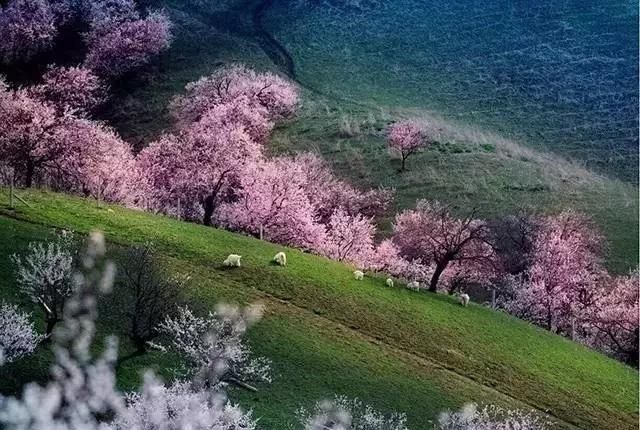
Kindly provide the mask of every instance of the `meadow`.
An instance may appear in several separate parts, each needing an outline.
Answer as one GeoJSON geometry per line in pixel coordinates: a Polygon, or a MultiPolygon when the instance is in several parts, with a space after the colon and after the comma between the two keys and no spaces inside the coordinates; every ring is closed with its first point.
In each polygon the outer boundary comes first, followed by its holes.
{"type": "MultiPolygon", "coordinates": [[[[152,241],[170,272],[192,276],[184,295],[197,310],[206,311],[222,300],[239,303],[262,302],[267,308],[267,317],[248,333],[255,353],[269,357],[275,364],[275,382],[260,386],[257,393],[232,389],[231,396],[253,409],[264,426],[283,429],[296,409],[337,393],[364,399],[382,411],[401,410],[407,413],[410,425],[421,429],[441,411],[476,399],[512,407],[532,407],[551,416],[563,428],[633,429],[637,420],[637,371],[591,350],[509,316],[476,304],[464,309],[451,297],[384,287],[384,278],[368,277],[363,282],[354,280],[349,266],[286,248],[290,263],[286,268],[270,265],[270,258],[283,247],[240,235],[84,199],[39,191],[20,192],[29,205],[9,210],[6,189],[1,198],[0,234],[3,245],[0,272],[3,281],[2,298],[30,306],[17,295],[8,256],[24,249],[29,241],[50,237],[56,227],[84,233],[99,227],[115,249],[126,246],[152,241]],[[243,255],[245,266],[233,271],[222,267],[221,261],[232,250],[243,255]]],[[[121,362],[118,382],[124,390],[137,386],[143,368],[152,367],[168,378],[181,368],[173,356],[153,352],[121,362]]],[[[28,374],[31,378],[42,379],[52,356],[44,347],[34,356],[6,367],[1,390],[11,392],[13,383],[28,374]]],[[[122,334],[122,319],[105,298],[106,317],[99,320],[99,338],[109,333],[122,334]]],[[[131,353],[133,347],[122,338],[121,357],[131,353]]]]}

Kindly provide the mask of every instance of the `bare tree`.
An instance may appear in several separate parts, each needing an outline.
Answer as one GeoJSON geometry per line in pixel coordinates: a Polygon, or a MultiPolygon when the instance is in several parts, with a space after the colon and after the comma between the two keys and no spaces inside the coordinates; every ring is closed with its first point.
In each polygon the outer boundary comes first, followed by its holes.
{"type": "Polygon", "coordinates": [[[127,334],[136,347],[138,353],[144,353],[148,342],[154,339],[158,334],[158,326],[167,317],[173,315],[176,311],[181,289],[184,282],[178,278],[172,277],[163,271],[150,243],[143,246],[131,248],[127,250],[121,263],[118,268],[118,277],[116,283],[116,300],[122,308],[128,320],[127,334]]]}

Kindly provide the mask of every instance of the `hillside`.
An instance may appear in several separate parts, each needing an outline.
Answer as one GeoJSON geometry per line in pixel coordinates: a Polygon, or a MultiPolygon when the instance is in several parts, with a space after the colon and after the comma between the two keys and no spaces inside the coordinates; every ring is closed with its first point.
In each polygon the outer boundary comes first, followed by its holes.
{"type": "MultiPolygon", "coordinates": [[[[287,9],[287,1],[232,0],[206,5],[201,2],[164,0],[153,3],[166,8],[175,24],[173,46],[134,80],[113,86],[115,96],[104,115],[138,150],[173,125],[166,105],[189,82],[209,74],[224,63],[241,62],[260,70],[273,70],[292,76],[303,88],[301,109],[296,119],[278,128],[271,146],[276,154],[294,151],[319,151],[331,164],[337,174],[362,187],[393,187],[396,191],[394,211],[414,206],[416,198],[438,199],[454,206],[462,214],[475,207],[483,217],[506,215],[522,209],[543,212],[572,207],[591,215],[608,238],[610,253],[607,263],[611,270],[622,273],[637,265],[638,242],[629,238],[638,236],[637,163],[637,144],[629,141],[628,113],[607,131],[624,135],[624,146],[617,145],[616,135],[600,139],[601,125],[613,121],[610,109],[601,121],[592,119],[593,112],[580,111],[575,120],[585,122],[584,132],[565,129],[565,120],[574,116],[522,97],[490,98],[485,109],[474,107],[473,97],[483,96],[489,82],[460,83],[452,88],[453,74],[416,76],[426,58],[409,58],[398,64],[385,63],[401,51],[385,44],[387,39],[413,48],[410,37],[421,38],[421,31],[407,32],[396,39],[388,21],[397,18],[396,13],[378,15],[370,22],[351,10],[345,17],[375,33],[375,19],[382,20],[388,33],[373,38],[371,42],[391,55],[378,57],[358,40],[357,25],[334,19],[341,10],[313,8],[306,15],[297,8],[287,9]],[[409,160],[409,171],[399,175],[397,160],[390,160],[383,133],[391,121],[407,117],[438,121],[446,131],[444,141],[409,160]],[[530,137],[544,134],[546,143],[537,143],[530,137]],[[334,32],[344,31],[346,36],[336,42],[334,32]],[[502,124],[513,113],[519,120],[502,124]],[[550,123],[549,133],[538,130],[550,123]]],[[[463,55],[463,52],[433,54],[436,67],[444,59],[463,55]]],[[[626,24],[634,11],[623,11],[615,18],[626,24]]],[[[410,57],[416,49],[408,49],[405,55],[410,57]]],[[[630,91],[637,91],[634,78],[630,91]]],[[[546,91],[543,100],[553,95],[546,91]]]]}
{"type": "MultiPolygon", "coordinates": [[[[94,228],[102,229],[111,243],[120,246],[152,240],[172,272],[190,274],[192,278],[186,296],[201,309],[211,309],[218,301],[264,302],[268,316],[250,332],[250,340],[256,352],[273,360],[276,369],[274,384],[260,387],[259,393],[233,391],[232,396],[253,409],[267,428],[283,428],[294,409],[335,393],[360,397],[380,409],[405,411],[413,428],[424,428],[442,409],[480,400],[518,407],[532,406],[565,423],[586,429],[632,429],[637,425],[638,372],[602,355],[513,318],[478,305],[462,308],[450,297],[386,288],[382,278],[368,277],[362,282],[353,280],[351,267],[289,249],[289,267],[281,268],[268,263],[280,246],[219,230],[87,200],[39,191],[20,192],[30,206],[20,205],[17,211],[8,210],[6,189],[0,195],[0,297],[18,301],[7,256],[25,247],[27,242],[48,236],[54,227],[86,232],[94,228]],[[219,262],[230,252],[243,254],[244,268],[224,271],[219,262]]],[[[176,365],[173,357],[152,353],[122,363],[120,384],[124,388],[132,387],[143,367],[166,369],[176,365]]],[[[13,376],[26,372],[37,377],[44,373],[48,358],[46,352],[8,369],[13,376]]],[[[102,335],[115,329],[108,319],[101,324],[102,335]]],[[[131,347],[124,341],[121,354],[127,354],[131,347]]],[[[0,383],[4,391],[11,385],[8,380],[0,383]]]]}

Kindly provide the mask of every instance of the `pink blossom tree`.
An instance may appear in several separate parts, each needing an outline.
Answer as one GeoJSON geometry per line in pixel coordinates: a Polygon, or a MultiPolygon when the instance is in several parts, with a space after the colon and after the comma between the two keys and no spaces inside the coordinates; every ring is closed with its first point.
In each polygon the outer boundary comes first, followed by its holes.
{"type": "Polygon", "coordinates": [[[298,164],[287,158],[276,158],[276,159],[249,164],[242,172],[237,191],[238,197],[232,202],[223,205],[220,209],[219,219],[221,224],[229,228],[257,235],[262,231],[264,238],[274,242],[313,249],[321,242],[324,228],[316,222],[313,207],[304,189],[305,174],[298,164]]]}
{"type": "Polygon", "coordinates": [[[399,248],[401,256],[410,261],[416,261],[425,266],[434,265],[434,270],[430,280],[429,290],[433,292],[437,291],[440,278],[452,263],[464,265],[473,263],[477,264],[497,265],[497,258],[489,240],[489,233],[485,223],[474,218],[474,213],[462,219],[457,219],[450,214],[448,208],[438,203],[432,203],[422,199],[417,205],[416,209],[404,211],[396,216],[393,228],[393,242],[399,248]]]}
{"type": "Polygon", "coordinates": [[[36,54],[51,48],[58,33],[55,14],[48,0],[11,0],[0,11],[0,59],[7,63],[27,60],[36,54]]]}
{"type": "Polygon", "coordinates": [[[42,83],[30,89],[32,94],[55,105],[58,109],[65,110],[73,110],[77,113],[88,113],[104,101],[106,91],[99,79],[92,71],[86,68],[78,66],[79,67],[57,67],[51,68],[44,74],[42,83]]]}
{"type": "Polygon", "coordinates": [[[87,37],[88,51],[84,65],[93,70],[100,76],[111,78],[121,75],[126,72],[147,63],[151,58],[169,47],[171,42],[171,24],[169,18],[162,12],[152,12],[146,18],[116,23],[108,20],[106,24],[96,25],[87,37]]]}
{"type": "Polygon", "coordinates": [[[616,277],[612,279],[611,284],[603,289],[596,308],[586,314],[586,322],[590,330],[591,337],[588,341],[591,345],[636,367],[638,366],[639,320],[639,288],[640,283],[638,269],[630,274],[616,277]]]}
{"type": "Polygon", "coordinates": [[[218,105],[228,103],[237,99],[243,97],[248,106],[260,107],[267,111],[266,119],[275,122],[293,116],[298,104],[298,89],[296,85],[277,75],[270,73],[258,73],[241,65],[232,65],[218,70],[210,76],[202,78],[186,86],[186,94],[175,99],[172,103],[170,108],[175,118],[182,124],[198,121],[205,112],[218,105]]]}
{"type": "Polygon", "coordinates": [[[433,137],[428,134],[424,128],[414,121],[400,121],[391,125],[388,132],[388,143],[389,149],[398,153],[401,158],[401,171],[405,171],[406,160],[408,157],[420,151],[432,142],[433,137]]]}
{"type": "Polygon", "coordinates": [[[40,170],[50,166],[65,153],[65,148],[63,135],[73,122],[75,118],[66,111],[59,112],[53,104],[35,99],[26,89],[11,90],[0,81],[0,159],[14,169],[14,174],[20,178],[27,187],[31,186],[40,170]]]}
{"type": "Polygon", "coordinates": [[[373,241],[376,229],[371,219],[358,215],[352,216],[346,213],[344,210],[338,209],[332,215],[327,225],[327,232],[323,242],[320,245],[320,252],[330,258],[339,261],[347,261],[358,265],[363,266],[370,260],[374,249],[374,243],[373,241]]]}
{"type": "Polygon", "coordinates": [[[75,120],[72,127],[65,130],[62,137],[65,145],[64,155],[55,161],[53,168],[48,169],[48,175],[55,185],[65,190],[113,202],[132,203],[135,198],[135,194],[133,190],[137,175],[135,161],[129,144],[125,142],[111,129],[100,124],[87,120],[75,120]]]}
{"type": "Polygon", "coordinates": [[[530,259],[530,265],[521,276],[517,277],[513,283],[513,298],[507,301],[505,307],[508,311],[550,330],[574,337],[576,328],[580,326],[580,320],[587,310],[596,306],[602,282],[606,280],[606,273],[601,264],[601,248],[603,240],[589,219],[582,215],[571,211],[566,211],[558,215],[546,217],[540,220],[534,239],[530,259]]]}
{"type": "MultiPolygon", "coordinates": [[[[242,95],[237,98],[220,104],[214,105],[201,116],[199,122],[203,124],[208,124],[212,127],[241,127],[254,141],[265,145],[275,123],[267,119],[269,114],[263,106],[255,104],[245,96],[242,95]]],[[[189,127],[192,123],[182,123],[178,125],[184,127],[189,127]]]]}
{"type": "Polygon", "coordinates": [[[129,146],[124,142],[109,128],[90,120],[76,117],[68,107],[59,107],[49,101],[36,98],[30,91],[24,89],[12,90],[3,85],[0,89],[0,159],[14,170],[14,174],[25,186],[31,187],[36,179],[60,189],[77,192],[114,201],[122,201],[127,193],[128,179],[132,173],[133,159],[129,146]]]}
{"type": "Polygon", "coordinates": [[[240,180],[240,174],[248,164],[253,162],[261,156],[260,147],[241,127],[231,125],[214,128],[207,122],[199,122],[176,135],[165,135],[142,151],[137,158],[138,169],[143,178],[146,191],[145,196],[150,207],[169,212],[177,209],[181,216],[185,214],[184,208],[199,208],[202,212],[202,222],[206,225],[211,225],[213,216],[222,196],[230,190],[230,186],[240,180]]]}

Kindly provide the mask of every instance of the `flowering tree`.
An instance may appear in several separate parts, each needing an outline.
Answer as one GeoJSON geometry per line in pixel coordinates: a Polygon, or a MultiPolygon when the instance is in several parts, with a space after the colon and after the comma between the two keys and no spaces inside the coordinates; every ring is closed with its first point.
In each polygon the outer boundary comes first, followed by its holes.
{"type": "Polygon", "coordinates": [[[530,259],[531,263],[525,272],[513,281],[513,298],[503,305],[508,311],[544,327],[549,330],[574,337],[576,328],[581,326],[580,321],[586,310],[595,308],[602,283],[606,278],[606,274],[601,265],[600,251],[603,240],[593,225],[586,217],[571,211],[566,211],[556,216],[551,216],[541,219],[533,243],[530,259]]]}
{"type": "Polygon", "coordinates": [[[0,82],[0,157],[5,163],[14,168],[16,174],[24,178],[24,184],[28,187],[32,186],[37,171],[60,157],[65,151],[62,135],[73,120],[72,116],[66,112],[59,113],[51,103],[43,102],[34,98],[25,89],[10,90],[4,83],[0,82]]]}
{"type": "Polygon", "coordinates": [[[432,137],[427,135],[426,131],[418,124],[413,121],[401,121],[395,123],[390,126],[388,134],[388,145],[391,150],[399,153],[401,157],[401,171],[405,170],[406,159],[410,156],[420,151],[425,147],[432,142],[432,137]]]}
{"type": "Polygon", "coordinates": [[[146,196],[149,206],[166,211],[177,210],[181,216],[186,212],[181,208],[192,208],[197,204],[203,211],[202,220],[205,225],[211,225],[213,216],[221,197],[229,190],[230,184],[239,180],[239,175],[248,163],[254,162],[260,155],[260,147],[241,127],[229,126],[214,129],[207,123],[199,122],[177,135],[165,135],[158,141],[151,144],[141,152],[137,158],[138,168],[146,184],[146,196]]]}
{"type": "Polygon", "coordinates": [[[227,402],[223,395],[206,390],[196,390],[188,383],[178,381],[169,386],[165,386],[149,372],[145,377],[145,381],[141,393],[133,393],[127,396],[127,408],[117,416],[113,422],[103,424],[102,430],[155,430],[159,429],[176,430],[182,429],[199,430],[255,430],[257,426],[257,420],[253,419],[250,412],[245,412],[238,406],[227,402]]]}
{"type": "MultiPolygon", "coordinates": [[[[236,98],[213,106],[200,116],[199,123],[208,125],[211,127],[233,127],[242,128],[256,143],[265,144],[269,135],[273,128],[274,123],[268,119],[268,113],[264,107],[254,102],[244,95],[241,95],[236,98]]],[[[181,126],[189,126],[193,123],[182,123],[181,126]]]]}
{"type": "Polygon", "coordinates": [[[50,102],[36,98],[26,89],[11,90],[0,84],[0,159],[14,170],[14,175],[29,188],[37,180],[60,189],[78,192],[114,201],[124,201],[128,194],[128,180],[134,172],[134,161],[129,146],[110,129],[98,123],[76,116],[66,108],[57,106],[50,102]]]}
{"type": "Polygon", "coordinates": [[[348,261],[363,266],[370,259],[374,249],[374,245],[373,240],[376,229],[371,220],[360,215],[350,216],[344,210],[338,209],[332,215],[327,225],[327,232],[320,246],[321,253],[330,258],[339,261],[348,261]]]}
{"type": "Polygon", "coordinates": [[[93,28],[111,26],[137,20],[141,17],[140,16],[137,9],[135,0],[86,0],[83,5],[86,18],[90,23],[93,28]]]}
{"type": "Polygon", "coordinates": [[[47,335],[51,334],[54,327],[62,318],[66,302],[72,293],[71,277],[73,260],[72,243],[72,235],[63,232],[56,240],[45,244],[38,242],[31,242],[25,255],[13,255],[12,260],[16,267],[16,282],[21,291],[42,308],[45,318],[47,335]]]}
{"type": "Polygon", "coordinates": [[[325,429],[346,430],[409,430],[406,423],[406,415],[395,412],[385,415],[357,399],[349,399],[343,396],[337,396],[331,401],[317,402],[312,411],[308,411],[302,408],[297,411],[297,417],[305,430],[321,430],[325,429]]]}
{"type": "Polygon", "coordinates": [[[10,0],[5,7],[0,9],[0,59],[6,63],[27,60],[34,55],[50,48],[53,44],[58,32],[56,24],[56,17],[50,1],[45,0],[10,0]]]}
{"type": "Polygon", "coordinates": [[[290,117],[294,114],[298,104],[298,89],[293,83],[272,73],[258,73],[241,65],[233,65],[218,70],[210,76],[202,78],[186,86],[186,94],[177,98],[172,102],[171,109],[173,114],[180,123],[185,124],[199,120],[204,113],[216,106],[231,102],[241,97],[245,99],[248,106],[256,106],[252,109],[260,108],[265,110],[267,114],[266,119],[273,122],[290,117]]]}
{"type": "Polygon", "coordinates": [[[393,241],[400,251],[401,256],[410,261],[416,261],[425,266],[435,265],[430,281],[429,291],[437,291],[439,280],[445,270],[453,263],[464,265],[470,264],[485,265],[497,265],[497,259],[494,251],[489,242],[488,230],[485,223],[474,218],[473,213],[462,219],[457,219],[450,215],[448,208],[440,204],[422,200],[417,203],[416,209],[404,211],[396,216],[393,228],[393,241]]]}
{"type": "Polygon", "coordinates": [[[454,412],[450,411],[446,411],[440,414],[435,430],[544,430],[550,428],[549,424],[544,420],[532,413],[516,410],[507,410],[494,405],[490,405],[480,408],[475,404],[467,404],[459,411],[454,412]]]}
{"type": "Polygon", "coordinates": [[[57,67],[51,68],[44,74],[42,84],[36,86],[31,89],[32,93],[36,96],[51,103],[62,111],[67,110],[73,110],[77,113],[88,113],[104,101],[105,90],[98,77],[90,70],[86,68],[78,66],[79,67],[57,67]]]}
{"type": "Polygon", "coordinates": [[[37,333],[31,320],[29,314],[21,312],[16,305],[11,305],[4,302],[0,302],[0,365],[13,362],[25,356],[30,354],[35,350],[42,339],[37,333]]]}
{"type": "Polygon", "coordinates": [[[604,287],[595,309],[590,310],[585,318],[591,333],[591,338],[587,340],[591,345],[624,361],[637,367],[638,363],[639,323],[638,319],[639,311],[639,288],[640,282],[637,270],[628,275],[615,277],[608,288],[604,287]]]}
{"type": "Polygon", "coordinates": [[[117,355],[117,350],[114,339],[107,340],[105,349],[100,358],[93,360],[90,349],[95,330],[96,300],[98,292],[106,292],[111,285],[114,271],[113,266],[103,260],[105,249],[103,237],[95,232],[90,238],[88,248],[81,259],[82,271],[75,274],[73,294],[64,310],[64,324],[55,332],[53,349],[55,358],[51,373],[52,379],[45,387],[31,382],[24,387],[22,398],[8,397],[0,399],[0,427],[9,430],[40,429],[68,429],[99,430],[99,417],[115,415],[124,409],[124,401],[115,388],[116,378],[113,370],[117,355]]]}
{"type": "Polygon", "coordinates": [[[177,317],[167,317],[160,326],[160,330],[170,337],[172,347],[183,355],[193,367],[196,380],[207,388],[215,388],[220,385],[231,383],[255,390],[247,382],[256,381],[271,382],[270,369],[270,361],[262,357],[252,358],[251,351],[242,338],[247,329],[247,325],[260,318],[260,308],[247,308],[242,314],[237,308],[220,305],[215,313],[211,313],[205,318],[196,316],[186,307],[180,308],[177,317]]]}
{"type": "Polygon", "coordinates": [[[314,210],[303,187],[305,176],[299,165],[286,157],[249,164],[242,172],[235,201],[225,204],[220,208],[219,219],[220,223],[229,228],[257,235],[262,231],[264,238],[274,242],[309,248],[314,248],[322,239],[323,228],[315,221],[314,210]]]}
{"type": "MultiPolygon", "coordinates": [[[[0,397],[0,427],[9,430],[46,429],[119,430],[135,428],[144,430],[169,429],[217,430],[256,429],[256,422],[250,414],[227,402],[222,393],[204,389],[199,381],[177,381],[166,388],[149,372],[139,394],[124,396],[116,390],[115,364],[117,356],[115,338],[108,338],[104,352],[95,360],[90,352],[95,330],[97,294],[109,292],[113,282],[114,266],[104,259],[105,245],[101,234],[92,232],[86,252],[81,257],[81,270],[74,275],[74,292],[64,313],[64,325],[53,335],[55,361],[51,372],[52,380],[44,387],[31,382],[25,386],[22,397],[0,397]]],[[[249,311],[242,313],[230,308],[221,310],[221,317],[234,334],[240,333],[256,316],[255,312],[249,311]]],[[[213,379],[216,372],[226,368],[222,354],[209,375],[213,379]]],[[[228,342],[229,351],[236,351],[236,340],[228,342]]]]}
{"type": "Polygon", "coordinates": [[[98,75],[113,78],[148,62],[150,58],[158,54],[169,47],[171,42],[171,25],[167,16],[161,12],[152,12],[146,18],[114,24],[113,21],[109,21],[94,28],[87,38],[88,52],[85,61],[85,66],[95,71],[98,75]]]}

